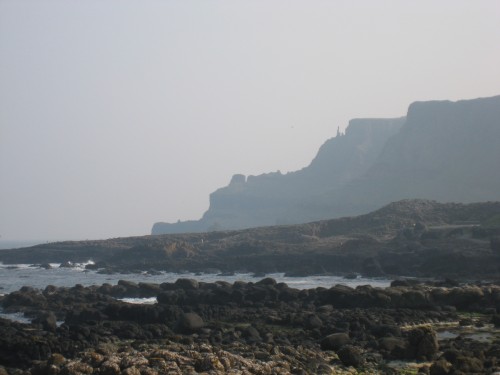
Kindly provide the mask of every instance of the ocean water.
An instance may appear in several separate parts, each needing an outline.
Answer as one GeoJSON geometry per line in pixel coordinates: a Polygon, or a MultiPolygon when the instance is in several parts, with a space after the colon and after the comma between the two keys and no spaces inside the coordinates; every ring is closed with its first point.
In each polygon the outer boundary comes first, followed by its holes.
{"type": "MultiPolygon", "coordinates": [[[[227,276],[215,274],[205,274],[161,272],[157,274],[141,273],[126,273],[102,274],[94,270],[86,270],[85,265],[93,262],[89,261],[88,263],[76,264],[71,268],[59,268],[60,264],[51,264],[52,268],[47,269],[27,264],[21,264],[7,265],[0,263],[0,295],[9,293],[18,290],[24,286],[28,286],[43,289],[48,285],[52,285],[60,287],[71,287],[77,284],[87,286],[108,283],[112,285],[117,284],[119,280],[127,280],[135,282],[148,282],[153,283],[174,282],[179,278],[190,278],[205,282],[225,281],[231,283],[236,281],[257,282],[264,277],[256,277],[252,274],[246,273],[238,273],[227,276]]],[[[264,276],[273,278],[278,282],[285,282],[288,286],[299,289],[307,289],[319,287],[329,287],[339,284],[355,287],[359,285],[371,285],[375,287],[388,287],[392,280],[364,278],[348,279],[338,276],[322,276],[288,277],[281,273],[274,273],[264,276]]]]}
{"type": "MultiPolygon", "coordinates": [[[[178,273],[163,272],[152,274],[146,272],[140,273],[126,273],[102,274],[94,270],[86,270],[85,266],[94,262],[88,261],[87,263],[75,264],[71,268],[61,267],[57,263],[50,264],[52,268],[48,269],[34,265],[24,264],[11,264],[7,265],[0,263],[0,295],[4,295],[17,290],[24,286],[28,286],[40,289],[44,289],[48,284],[60,287],[71,287],[77,284],[86,286],[108,284],[115,285],[120,280],[127,280],[137,282],[148,282],[153,283],[174,282],[180,278],[190,278],[205,282],[225,281],[231,283],[236,281],[257,282],[264,277],[256,277],[252,274],[246,273],[237,273],[233,275],[178,273]]],[[[288,277],[281,273],[275,273],[264,276],[273,278],[278,282],[284,282],[291,287],[299,289],[307,289],[319,287],[327,288],[339,284],[355,287],[361,285],[370,285],[376,287],[388,287],[391,281],[387,279],[377,279],[365,278],[347,279],[337,276],[322,276],[288,277]]],[[[5,318],[22,323],[28,323],[32,320],[19,313],[4,313],[0,307],[0,318],[5,318]]],[[[155,298],[124,298],[120,300],[130,303],[153,304],[157,302],[155,298]]]]}

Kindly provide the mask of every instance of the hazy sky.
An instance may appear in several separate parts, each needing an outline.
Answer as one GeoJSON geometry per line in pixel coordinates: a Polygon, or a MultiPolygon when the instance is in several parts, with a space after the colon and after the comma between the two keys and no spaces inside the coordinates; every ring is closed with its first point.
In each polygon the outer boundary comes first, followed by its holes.
{"type": "Polygon", "coordinates": [[[411,101],[438,99],[464,99],[500,95],[500,1],[401,1],[376,1],[170,0],[153,1],[108,0],[50,1],[0,0],[0,234],[3,239],[34,240],[89,239],[148,234],[154,221],[173,221],[199,218],[208,207],[208,193],[227,184],[234,173],[255,174],[279,170],[283,172],[300,169],[309,163],[322,143],[355,117],[394,117],[404,115],[411,101]]]}

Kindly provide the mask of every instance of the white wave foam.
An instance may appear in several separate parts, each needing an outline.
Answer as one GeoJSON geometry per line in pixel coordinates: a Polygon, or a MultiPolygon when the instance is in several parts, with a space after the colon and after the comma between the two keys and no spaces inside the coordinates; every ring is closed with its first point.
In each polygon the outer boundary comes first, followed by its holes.
{"type": "Polygon", "coordinates": [[[118,300],[129,303],[134,304],[148,304],[150,305],[155,304],[157,303],[157,299],[156,297],[152,297],[150,298],[119,298],[118,300]]]}

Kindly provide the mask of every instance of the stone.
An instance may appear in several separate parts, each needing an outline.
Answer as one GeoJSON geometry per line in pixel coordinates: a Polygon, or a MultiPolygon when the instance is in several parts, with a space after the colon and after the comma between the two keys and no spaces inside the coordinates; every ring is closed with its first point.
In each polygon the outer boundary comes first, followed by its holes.
{"type": "Polygon", "coordinates": [[[439,360],[433,363],[430,368],[429,373],[431,375],[446,375],[450,374],[450,371],[452,367],[452,364],[448,362],[444,359],[439,359],[439,360]]]}
{"type": "Polygon", "coordinates": [[[350,342],[350,338],[348,334],[346,333],[335,333],[327,336],[321,340],[321,349],[324,350],[332,350],[336,351],[338,350],[343,346],[349,343],[350,342]]]}
{"type": "Polygon", "coordinates": [[[194,290],[199,288],[199,284],[197,280],[184,278],[178,278],[174,284],[177,287],[181,289],[188,290],[194,290]]]}
{"type": "Polygon", "coordinates": [[[177,331],[184,333],[193,333],[198,331],[202,329],[205,325],[203,319],[196,313],[191,312],[189,313],[183,313],[177,323],[177,331]]]}
{"type": "Polygon", "coordinates": [[[259,332],[256,328],[252,326],[247,326],[242,332],[242,337],[246,339],[250,342],[259,342],[262,340],[259,332]]]}
{"type": "Polygon", "coordinates": [[[54,313],[52,312],[43,312],[39,313],[37,318],[33,320],[33,323],[38,324],[42,326],[44,330],[48,331],[55,332],[57,328],[57,319],[54,313]]]}
{"type": "Polygon", "coordinates": [[[350,345],[344,345],[341,349],[337,351],[337,354],[342,363],[346,366],[360,367],[364,364],[364,360],[362,356],[361,351],[358,347],[350,345]]]}
{"type": "Polygon", "coordinates": [[[408,357],[411,359],[424,360],[432,360],[436,357],[439,347],[436,334],[434,330],[430,327],[420,327],[412,330],[408,332],[408,336],[409,344],[407,348],[408,357]]]}

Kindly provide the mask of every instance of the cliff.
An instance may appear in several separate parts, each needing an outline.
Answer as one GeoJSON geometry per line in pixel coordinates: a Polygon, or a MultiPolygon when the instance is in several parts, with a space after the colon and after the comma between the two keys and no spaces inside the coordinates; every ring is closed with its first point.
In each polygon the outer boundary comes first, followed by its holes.
{"type": "Polygon", "coordinates": [[[411,104],[406,117],[395,119],[361,119],[351,120],[344,135],[340,134],[326,141],[310,165],[301,170],[283,175],[279,172],[253,176],[234,175],[229,185],[210,194],[210,207],[200,220],[173,224],[155,223],[152,234],[191,232],[226,229],[233,229],[280,224],[291,224],[365,213],[396,200],[418,198],[450,202],[466,202],[500,200],[500,176],[497,172],[500,159],[500,148],[497,144],[500,139],[500,96],[455,102],[445,101],[418,102],[411,104]]]}
{"type": "Polygon", "coordinates": [[[341,192],[331,190],[330,198],[346,202],[355,201],[370,210],[399,199],[421,198],[447,202],[464,202],[462,203],[500,200],[500,177],[498,170],[500,159],[500,148],[498,144],[500,137],[500,96],[456,102],[444,101],[420,102],[412,104],[409,108],[406,122],[399,132],[388,141],[383,151],[365,174],[359,178],[355,179],[341,192]]]}
{"type": "Polygon", "coordinates": [[[253,176],[235,175],[228,186],[218,189],[210,195],[210,207],[199,221],[178,222],[174,224],[156,223],[153,227],[152,234],[175,233],[247,228],[266,225],[291,224],[335,217],[335,213],[325,209],[316,203],[331,189],[339,189],[351,180],[360,176],[367,171],[374,159],[379,155],[388,139],[398,131],[404,122],[404,118],[396,119],[359,119],[351,120],[344,134],[338,133],[336,137],[330,139],[325,142],[310,165],[298,171],[285,174],[277,172],[253,176]]]}

